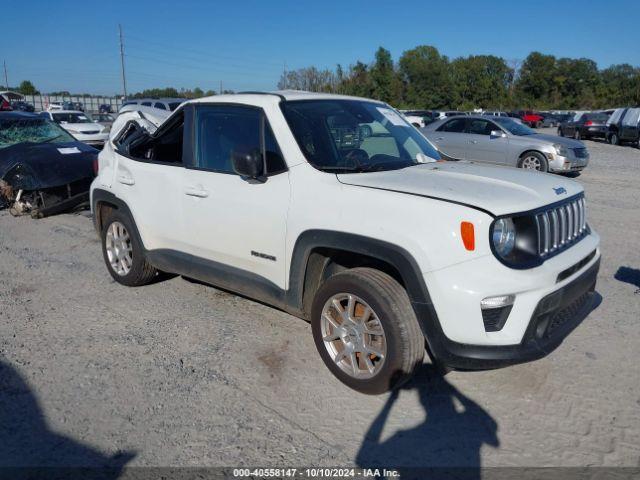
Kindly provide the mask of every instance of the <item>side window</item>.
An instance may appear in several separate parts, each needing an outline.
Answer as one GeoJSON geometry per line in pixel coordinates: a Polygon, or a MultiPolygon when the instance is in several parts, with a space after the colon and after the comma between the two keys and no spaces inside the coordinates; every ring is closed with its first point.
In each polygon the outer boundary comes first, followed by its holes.
{"type": "Polygon", "coordinates": [[[483,135],[490,135],[492,130],[499,130],[496,126],[490,122],[486,120],[478,119],[473,119],[469,121],[468,133],[472,134],[483,135]]]}
{"type": "Polygon", "coordinates": [[[457,118],[445,123],[438,130],[438,131],[454,133],[460,133],[464,132],[465,127],[466,119],[462,118],[457,118]]]}
{"type": "Polygon", "coordinates": [[[115,140],[115,142],[119,150],[124,150],[131,157],[142,160],[159,162],[182,165],[183,161],[182,157],[183,149],[184,125],[184,113],[180,112],[170,124],[162,127],[155,135],[151,136],[134,121],[129,121],[127,125],[115,140]]]}
{"type": "Polygon", "coordinates": [[[157,102],[154,105],[154,107],[159,109],[166,110],[166,106],[163,103],[157,102]]]}
{"type": "Polygon", "coordinates": [[[195,129],[196,134],[195,143],[195,161],[198,168],[224,173],[236,174],[233,169],[232,158],[234,154],[261,153],[266,165],[267,174],[280,172],[287,169],[274,135],[260,109],[241,106],[217,106],[209,105],[196,108],[195,129]]]}
{"type": "Polygon", "coordinates": [[[141,105],[144,106],[151,106],[151,102],[142,102],[141,105]]]}

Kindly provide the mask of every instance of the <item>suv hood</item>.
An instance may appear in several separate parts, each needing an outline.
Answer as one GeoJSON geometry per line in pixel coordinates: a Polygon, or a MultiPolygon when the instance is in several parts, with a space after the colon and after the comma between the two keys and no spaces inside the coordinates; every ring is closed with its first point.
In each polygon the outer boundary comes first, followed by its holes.
{"type": "Polygon", "coordinates": [[[344,184],[392,191],[434,198],[472,206],[487,211],[496,216],[531,210],[560,201],[583,191],[583,187],[577,182],[555,175],[536,172],[529,172],[519,169],[477,164],[472,162],[458,161],[452,161],[418,165],[398,170],[364,173],[342,173],[337,175],[339,181],[344,184]]]}

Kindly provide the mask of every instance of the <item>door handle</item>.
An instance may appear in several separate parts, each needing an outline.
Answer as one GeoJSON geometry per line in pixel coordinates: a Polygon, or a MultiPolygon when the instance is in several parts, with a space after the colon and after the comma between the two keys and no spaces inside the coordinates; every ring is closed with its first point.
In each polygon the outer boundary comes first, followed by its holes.
{"type": "Polygon", "coordinates": [[[479,142],[476,140],[469,140],[469,143],[476,144],[479,142]]]}
{"type": "Polygon", "coordinates": [[[134,185],[135,183],[134,179],[128,175],[120,174],[117,178],[118,182],[123,184],[126,185],[134,185]]]}
{"type": "Polygon", "coordinates": [[[201,198],[205,198],[209,195],[208,191],[204,190],[200,187],[187,187],[185,190],[185,194],[189,196],[192,196],[201,198]]]}
{"type": "Polygon", "coordinates": [[[437,142],[445,139],[443,138],[445,137],[438,137],[434,140],[437,142]]]}

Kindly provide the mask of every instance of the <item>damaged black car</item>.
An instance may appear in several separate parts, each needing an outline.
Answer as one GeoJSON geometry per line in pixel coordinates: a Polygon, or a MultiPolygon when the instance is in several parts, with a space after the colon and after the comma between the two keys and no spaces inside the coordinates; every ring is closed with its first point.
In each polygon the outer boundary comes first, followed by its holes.
{"type": "Polygon", "coordinates": [[[0,112],[0,209],[8,208],[11,214],[15,216],[29,214],[35,219],[72,210],[88,202],[90,185],[97,169],[98,150],[78,141],[57,124],[45,118],[22,112],[0,112]]]}

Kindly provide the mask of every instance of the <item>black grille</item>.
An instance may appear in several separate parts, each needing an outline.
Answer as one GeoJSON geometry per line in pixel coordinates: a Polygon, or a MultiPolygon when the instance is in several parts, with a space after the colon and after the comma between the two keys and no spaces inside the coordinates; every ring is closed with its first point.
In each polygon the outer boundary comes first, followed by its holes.
{"type": "Polygon", "coordinates": [[[551,318],[545,331],[544,330],[543,338],[549,338],[556,330],[567,322],[575,318],[580,311],[591,298],[591,292],[589,291],[584,293],[563,309],[556,312],[551,318]]]}
{"type": "Polygon", "coordinates": [[[533,341],[540,346],[552,344],[558,339],[563,337],[581,321],[588,312],[587,307],[594,297],[594,293],[599,263],[599,259],[587,270],[578,277],[563,287],[549,294],[540,300],[532,317],[531,321],[523,339],[523,343],[533,341]]]}
{"type": "Polygon", "coordinates": [[[482,314],[485,331],[490,332],[500,331],[504,326],[512,308],[512,304],[507,306],[495,308],[485,309],[482,310],[482,314]]]}
{"type": "Polygon", "coordinates": [[[588,156],[588,152],[586,148],[574,148],[574,153],[577,158],[587,158],[588,156]]]}

